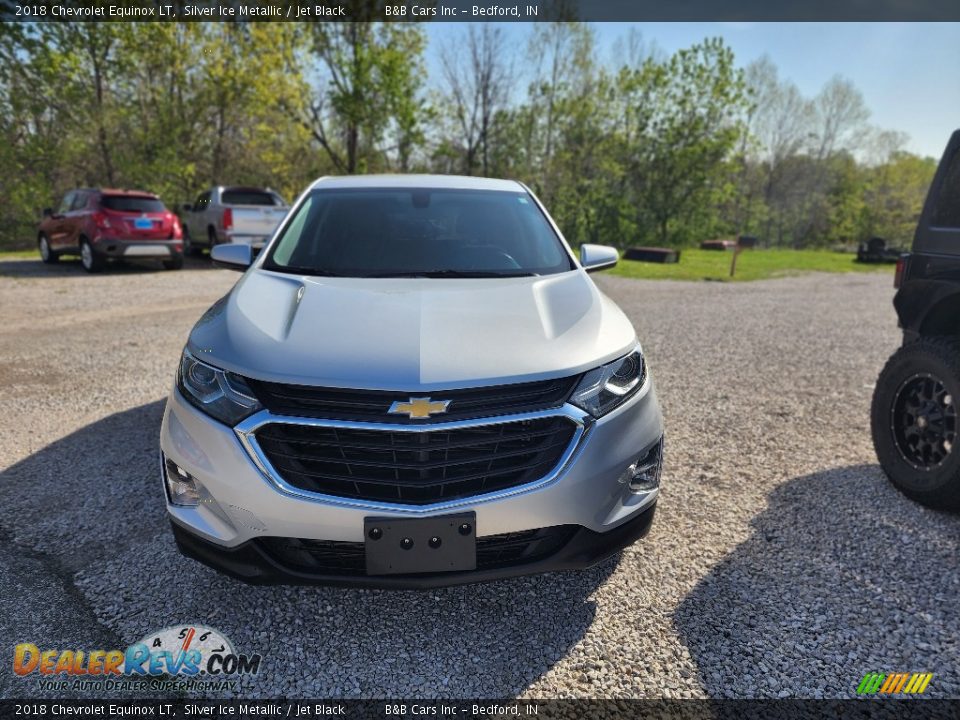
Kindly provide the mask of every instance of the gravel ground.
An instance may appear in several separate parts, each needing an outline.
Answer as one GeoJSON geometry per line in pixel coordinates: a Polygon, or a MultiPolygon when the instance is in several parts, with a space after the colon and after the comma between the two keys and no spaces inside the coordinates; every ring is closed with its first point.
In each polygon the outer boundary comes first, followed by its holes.
{"type": "MultiPolygon", "coordinates": [[[[598,281],[635,322],[657,379],[668,427],[668,460],[657,518],[648,538],[592,571],[544,576],[423,593],[245,586],[178,556],[164,518],[155,457],[159,422],[180,349],[194,320],[238,278],[195,261],[179,274],[127,266],[89,277],[73,262],[51,269],[32,261],[0,261],[0,397],[5,412],[0,452],[0,629],[3,648],[28,640],[44,647],[117,647],[167,625],[195,621],[221,629],[241,652],[263,652],[266,667],[243,682],[242,695],[254,696],[406,697],[848,697],[867,671],[924,671],[936,673],[927,695],[960,697],[958,622],[960,518],[926,510],[902,498],[881,475],[868,438],[868,408],[874,377],[898,341],[888,275],[819,275],[743,284],[652,282],[606,277],[598,281]]],[[[16,678],[6,660],[0,678],[2,696],[40,695],[33,681],[16,678]]]]}

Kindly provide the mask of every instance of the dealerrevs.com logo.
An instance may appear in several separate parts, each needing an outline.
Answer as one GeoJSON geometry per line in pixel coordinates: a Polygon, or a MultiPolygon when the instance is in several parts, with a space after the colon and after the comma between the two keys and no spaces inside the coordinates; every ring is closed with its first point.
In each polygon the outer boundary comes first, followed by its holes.
{"type": "Polygon", "coordinates": [[[229,640],[217,630],[200,625],[170,626],[150,634],[123,650],[41,649],[33,643],[19,643],[14,649],[13,670],[19,677],[37,677],[42,688],[52,690],[100,690],[105,691],[134,689],[165,690],[232,690],[238,688],[238,676],[254,675],[259,672],[262,655],[237,653],[229,640]]]}

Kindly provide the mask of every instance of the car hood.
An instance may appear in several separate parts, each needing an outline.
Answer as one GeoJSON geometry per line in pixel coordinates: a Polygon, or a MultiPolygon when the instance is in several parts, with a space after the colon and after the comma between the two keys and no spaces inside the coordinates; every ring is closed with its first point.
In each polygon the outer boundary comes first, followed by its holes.
{"type": "Polygon", "coordinates": [[[579,373],[628,352],[637,337],[629,321],[616,305],[600,292],[582,269],[545,277],[481,279],[371,279],[302,277],[254,269],[245,274],[231,292],[208,310],[192,331],[188,346],[199,359],[255,379],[310,385],[387,390],[447,389],[551,378],[579,373]]]}

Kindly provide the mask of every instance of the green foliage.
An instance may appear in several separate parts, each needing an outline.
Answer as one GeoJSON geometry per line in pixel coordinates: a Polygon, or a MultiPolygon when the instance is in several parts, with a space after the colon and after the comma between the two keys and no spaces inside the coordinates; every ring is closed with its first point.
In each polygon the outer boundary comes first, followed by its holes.
{"type": "MultiPolygon", "coordinates": [[[[890,147],[871,156],[854,142],[869,135],[862,97],[839,77],[812,100],[779,79],[769,60],[739,70],[731,50],[719,39],[709,39],[668,56],[634,47],[610,67],[599,61],[592,28],[576,21],[532,25],[528,60],[522,63],[497,28],[459,27],[442,54],[442,75],[428,80],[424,62],[426,37],[421,24],[373,23],[60,23],[0,24],[0,247],[30,247],[42,207],[54,206],[64,191],[77,186],[124,186],[154,190],[171,206],[191,199],[207,185],[232,183],[271,186],[290,199],[320,174],[388,171],[477,172],[523,180],[542,198],[571,243],[686,246],[710,238],[748,233],[773,246],[812,247],[854,244],[875,234],[907,245],[936,164],[896,150],[895,138],[881,137],[890,147]]],[[[381,0],[351,0],[354,13],[376,13],[381,0]]]]}
{"type": "Polygon", "coordinates": [[[0,246],[31,245],[41,208],[55,205],[64,191],[76,186],[113,186],[141,188],[157,192],[170,205],[191,199],[198,190],[213,183],[269,184],[291,197],[318,173],[317,162],[302,150],[310,141],[303,130],[279,109],[276,99],[292,93],[293,82],[286,73],[298,40],[294,26],[283,23],[224,24],[180,23],[52,23],[4,29],[0,52],[1,166],[0,191],[5,199],[0,246]]]}
{"type": "Polygon", "coordinates": [[[866,169],[863,174],[861,220],[861,237],[879,236],[890,240],[902,247],[908,246],[912,240],[915,228],[928,188],[937,166],[933,158],[922,158],[903,152],[897,152],[886,162],[878,166],[866,169]]]}
{"type": "Polygon", "coordinates": [[[732,51],[717,38],[678,52],[663,63],[650,58],[638,69],[621,71],[621,83],[628,126],[625,145],[631,185],[635,190],[637,223],[642,236],[654,238],[659,245],[682,245],[714,232],[713,209],[731,189],[722,181],[723,164],[743,131],[738,120],[747,103],[743,73],[735,69],[732,51]]]}
{"type": "Polygon", "coordinates": [[[377,171],[387,164],[383,156],[391,150],[383,147],[384,137],[391,132],[394,137],[393,153],[402,169],[409,166],[413,148],[423,141],[422,121],[430,114],[420,95],[423,81],[422,56],[426,38],[421,26],[396,23],[318,23],[313,25],[309,58],[314,59],[319,81],[307,87],[300,102],[288,106],[289,111],[311,132],[337,170],[348,174],[377,171]]]}

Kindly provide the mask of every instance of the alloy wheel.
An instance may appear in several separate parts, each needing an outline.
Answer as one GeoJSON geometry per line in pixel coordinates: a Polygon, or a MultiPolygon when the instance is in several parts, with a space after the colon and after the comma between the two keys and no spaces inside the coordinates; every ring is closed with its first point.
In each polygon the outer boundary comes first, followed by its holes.
{"type": "Polygon", "coordinates": [[[957,415],[955,399],[948,391],[943,381],[930,373],[913,375],[902,384],[895,397],[892,409],[892,431],[897,448],[906,461],[918,469],[931,470],[941,465],[952,452],[957,433],[957,415]]]}
{"type": "Polygon", "coordinates": [[[92,249],[89,243],[85,242],[81,246],[81,261],[85,269],[90,269],[93,265],[93,261],[94,261],[92,249]]]}

